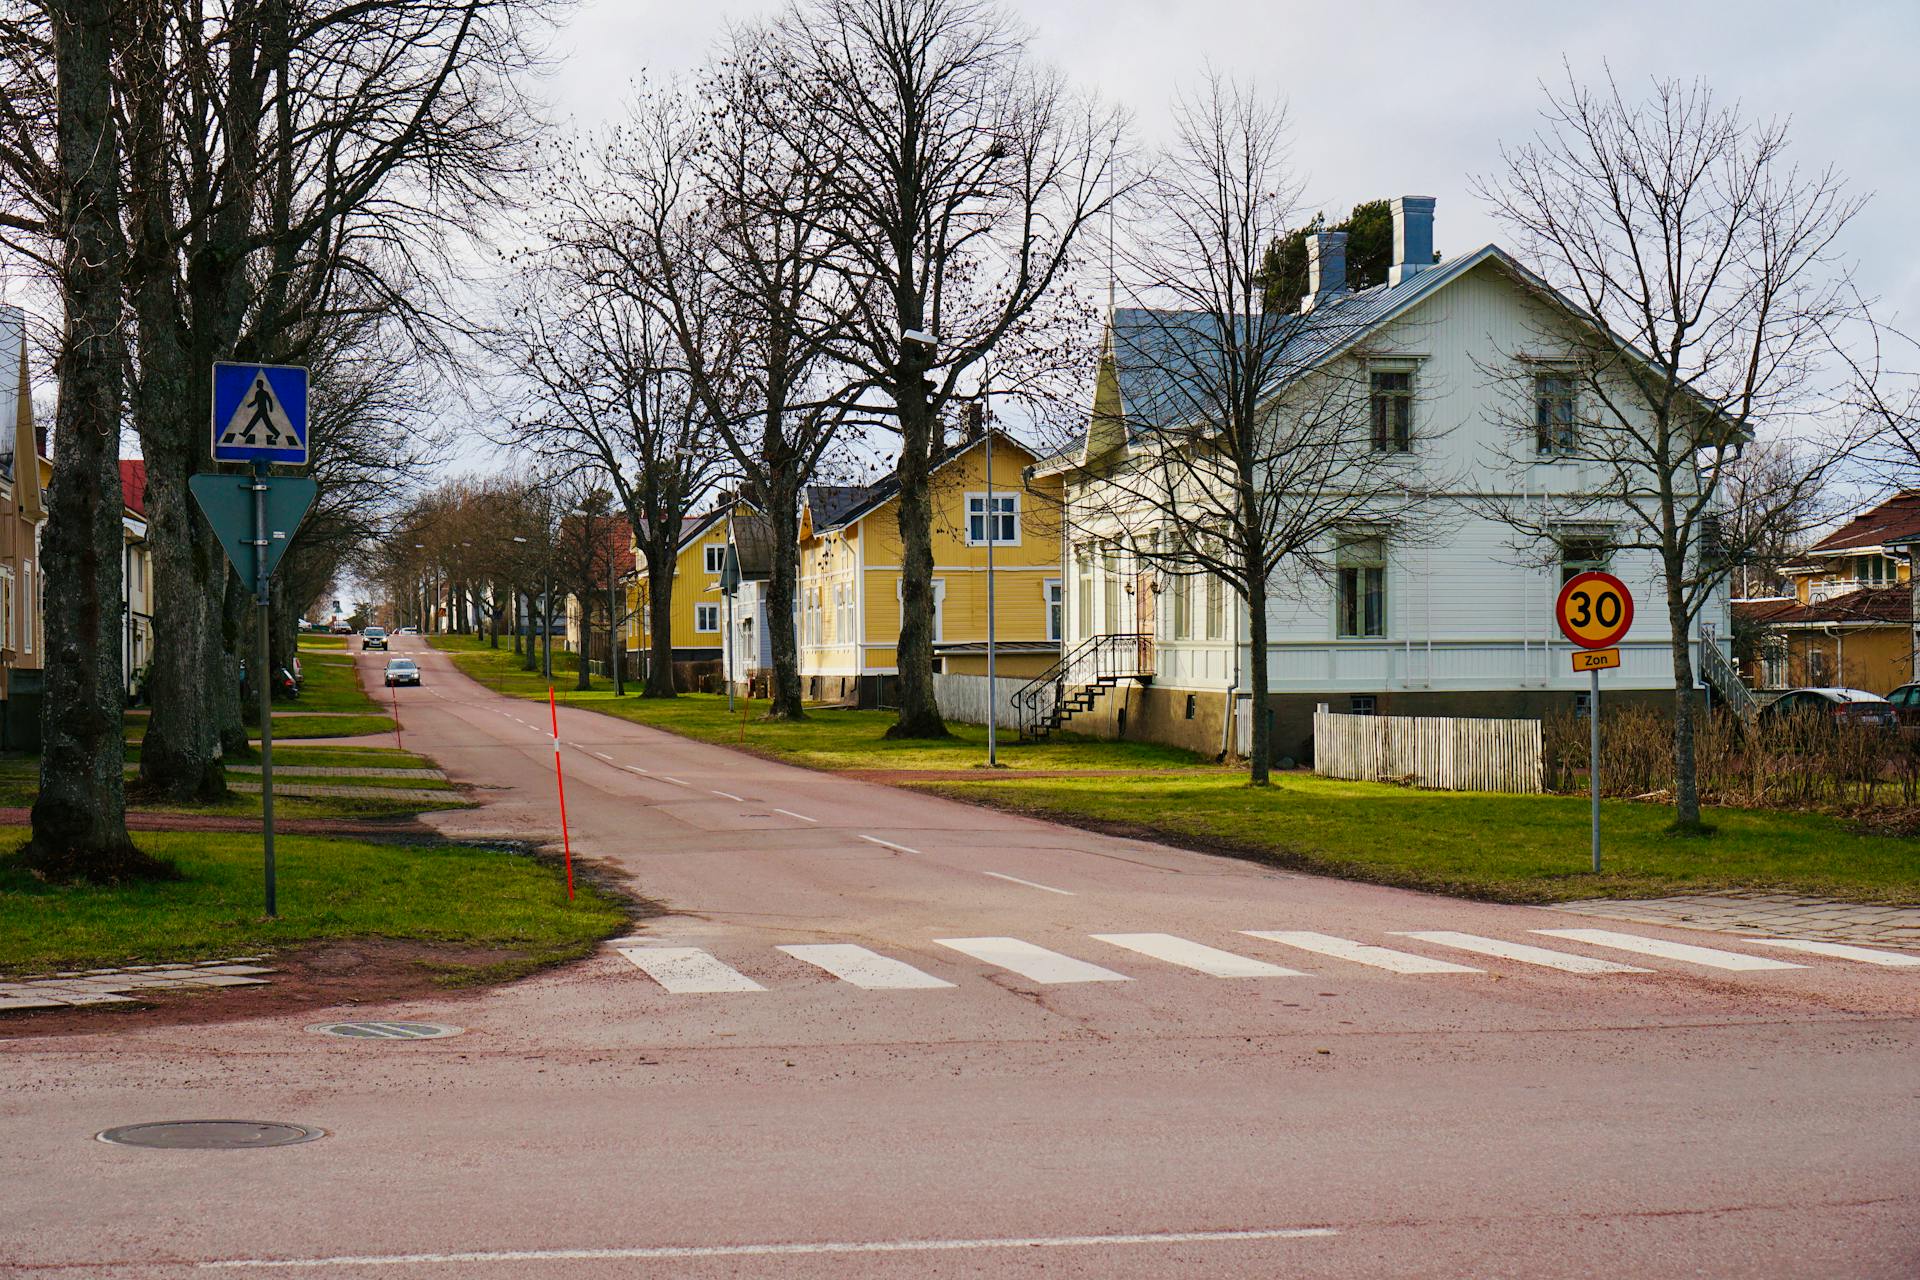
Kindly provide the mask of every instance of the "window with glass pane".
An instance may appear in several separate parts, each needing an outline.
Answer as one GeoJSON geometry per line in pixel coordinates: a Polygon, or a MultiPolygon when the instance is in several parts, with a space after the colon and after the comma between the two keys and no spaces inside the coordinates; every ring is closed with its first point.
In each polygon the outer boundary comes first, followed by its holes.
{"type": "Polygon", "coordinates": [[[1063,587],[1060,580],[1055,579],[1046,581],[1045,596],[1047,615],[1047,640],[1058,641],[1063,637],[1063,587]]]}
{"type": "Polygon", "coordinates": [[[1336,570],[1336,629],[1339,636],[1345,638],[1381,637],[1385,635],[1386,593],[1384,540],[1377,538],[1364,538],[1345,543],[1339,548],[1336,570]]]}
{"type": "Polygon", "coordinates": [[[1206,578],[1206,639],[1211,640],[1225,639],[1225,623],[1227,584],[1216,575],[1210,574],[1206,578]]]}
{"type": "MultiPolygon", "coordinates": [[[[991,539],[997,543],[1016,543],[1018,539],[1017,512],[1017,495],[994,495],[991,500],[992,516],[991,539]]],[[[970,495],[967,500],[968,512],[968,540],[971,545],[984,545],[989,539],[988,498],[984,495],[970,495]]]]}
{"type": "Polygon", "coordinates": [[[1371,376],[1371,444],[1374,451],[1408,452],[1411,446],[1411,415],[1413,399],[1412,372],[1404,371],[1372,371],[1371,376]]]}
{"type": "Polygon", "coordinates": [[[1189,574],[1183,573],[1174,578],[1172,591],[1173,637],[1180,640],[1191,639],[1193,634],[1192,599],[1194,578],[1189,574]]]}
{"type": "Polygon", "coordinates": [[[1570,373],[1540,373],[1535,376],[1536,428],[1536,449],[1541,454],[1568,453],[1575,449],[1578,396],[1576,379],[1570,373]]]}
{"type": "Polygon", "coordinates": [[[1561,541],[1561,585],[1582,573],[1607,570],[1610,566],[1613,547],[1609,539],[1596,535],[1565,537],[1561,541]]]}

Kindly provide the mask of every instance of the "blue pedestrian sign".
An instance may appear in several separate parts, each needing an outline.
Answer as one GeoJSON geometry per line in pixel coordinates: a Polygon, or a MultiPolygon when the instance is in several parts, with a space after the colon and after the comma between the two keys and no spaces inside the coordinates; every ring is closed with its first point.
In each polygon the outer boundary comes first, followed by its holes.
{"type": "Polygon", "coordinates": [[[307,424],[308,372],[304,367],[217,361],[213,370],[212,421],[212,457],[220,462],[260,462],[304,465],[309,461],[307,424]]]}

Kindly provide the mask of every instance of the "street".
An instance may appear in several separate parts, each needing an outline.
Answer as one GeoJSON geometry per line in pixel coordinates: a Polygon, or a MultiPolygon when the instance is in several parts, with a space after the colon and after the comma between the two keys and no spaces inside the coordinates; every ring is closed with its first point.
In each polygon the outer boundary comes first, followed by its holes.
{"type": "MultiPolygon", "coordinates": [[[[1911,1276],[1920,1271],[1920,968],[1547,909],[1475,903],[1325,879],[1048,824],[747,756],[581,710],[559,712],[572,851],[664,909],[588,961],[485,992],[329,1011],[326,1016],[447,1022],[465,1034],[417,1042],[308,1035],[312,1014],[0,1042],[0,1273],[33,1275],[646,1276],[1911,1276]],[[217,1118],[283,1121],[326,1129],[317,1142],[259,1151],[142,1151],[94,1141],[101,1129],[146,1121],[217,1118]]],[[[560,843],[549,710],[472,683],[418,636],[395,637],[425,682],[396,692],[405,739],[485,802],[428,819],[451,837],[560,843]]],[[[383,654],[359,655],[362,678],[377,694],[383,654]]]]}

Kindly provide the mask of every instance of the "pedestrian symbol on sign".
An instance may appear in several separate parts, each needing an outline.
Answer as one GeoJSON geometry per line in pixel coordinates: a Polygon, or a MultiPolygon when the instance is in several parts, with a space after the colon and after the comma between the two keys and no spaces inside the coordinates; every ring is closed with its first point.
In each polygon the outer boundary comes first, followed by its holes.
{"type": "Polygon", "coordinates": [[[213,409],[213,458],[218,461],[303,465],[308,461],[306,369],[296,367],[221,362],[214,366],[213,409]]]}

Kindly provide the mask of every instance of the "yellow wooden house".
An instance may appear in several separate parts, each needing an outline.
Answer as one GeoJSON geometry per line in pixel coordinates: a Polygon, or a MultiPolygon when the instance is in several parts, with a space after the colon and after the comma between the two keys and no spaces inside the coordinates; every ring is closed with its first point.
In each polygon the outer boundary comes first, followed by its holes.
{"type": "MultiPolygon", "coordinates": [[[[1037,459],[1033,452],[1003,432],[993,432],[991,485],[988,481],[985,433],[968,436],[947,449],[931,471],[935,613],[933,624],[936,672],[981,675],[986,673],[988,540],[990,519],[994,561],[996,668],[998,678],[1019,680],[1040,674],[1058,658],[1061,621],[1060,481],[1023,482],[1022,472],[1037,459]]],[[[891,477],[867,486],[809,485],[801,517],[797,616],[800,671],[808,698],[876,705],[891,701],[901,614],[901,557],[896,480],[891,477]]]]}
{"type": "MultiPolygon", "coordinates": [[[[706,511],[685,518],[680,533],[672,588],[671,639],[673,660],[682,687],[699,687],[703,680],[717,676],[722,658],[724,602],[719,589],[728,538],[728,516],[738,500],[727,498],[706,511]]],[[[636,540],[632,547],[634,567],[627,580],[625,642],[628,670],[636,680],[644,677],[644,664],[651,652],[650,582],[646,562],[636,540]]]]}

